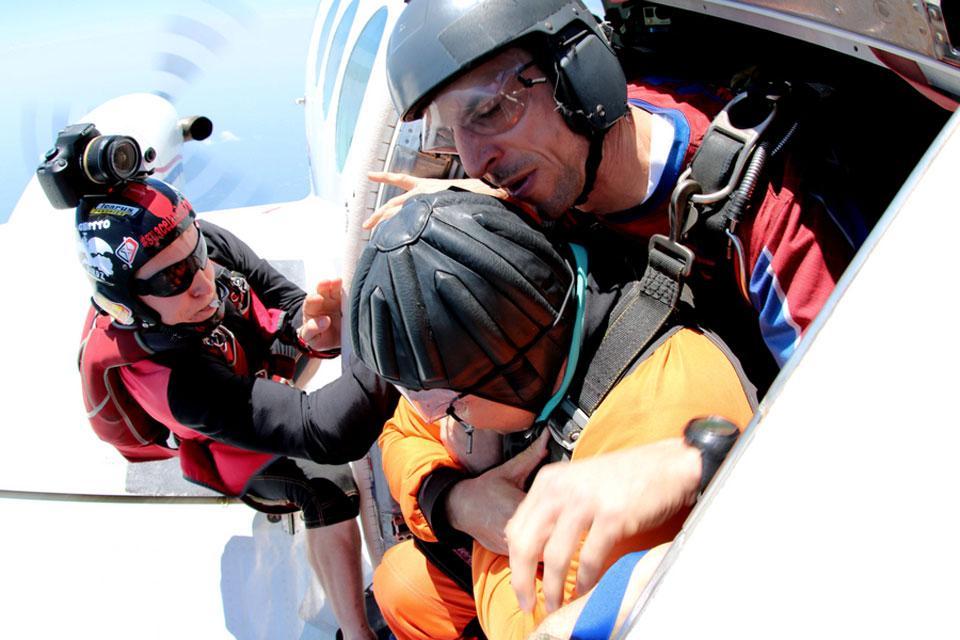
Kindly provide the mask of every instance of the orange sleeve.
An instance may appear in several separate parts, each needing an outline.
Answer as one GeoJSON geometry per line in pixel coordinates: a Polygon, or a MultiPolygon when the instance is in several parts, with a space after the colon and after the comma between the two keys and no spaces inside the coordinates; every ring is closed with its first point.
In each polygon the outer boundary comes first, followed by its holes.
{"type": "Polygon", "coordinates": [[[405,398],[401,398],[393,417],[388,421],[378,440],[382,452],[383,468],[392,496],[398,502],[407,525],[415,536],[431,543],[437,539],[420,509],[418,501],[418,492],[423,479],[439,467],[451,467],[459,470],[463,469],[446,450],[440,438],[439,427],[435,424],[426,424],[405,398]]]}

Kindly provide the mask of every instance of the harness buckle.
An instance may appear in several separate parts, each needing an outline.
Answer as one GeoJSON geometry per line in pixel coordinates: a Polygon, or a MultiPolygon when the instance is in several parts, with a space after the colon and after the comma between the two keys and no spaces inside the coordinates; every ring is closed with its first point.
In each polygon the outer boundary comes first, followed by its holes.
{"type": "Polygon", "coordinates": [[[678,263],[679,268],[677,274],[682,277],[688,276],[691,272],[695,259],[693,251],[686,246],[667,237],[660,234],[655,234],[650,238],[649,251],[652,254],[656,251],[663,255],[674,260],[678,263]]]}
{"type": "Polygon", "coordinates": [[[764,99],[769,107],[769,113],[757,124],[742,128],[733,125],[731,115],[732,111],[752,96],[748,91],[732,99],[713,120],[703,138],[704,140],[713,135],[722,135],[741,145],[741,149],[737,152],[734,166],[725,185],[712,193],[691,195],[689,199],[693,204],[705,204],[719,201],[729,196],[739,183],[742,173],[760,138],[774,119],[777,112],[777,102],[781,96],[774,93],[767,94],[764,99]]]}
{"type": "Polygon", "coordinates": [[[679,243],[681,237],[686,234],[695,223],[698,216],[695,208],[691,206],[691,197],[702,192],[702,187],[694,180],[690,178],[691,170],[689,166],[679,177],[677,185],[672,192],[668,210],[668,214],[670,226],[670,239],[675,243],[679,243]]]}
{"type": "Polygon", "coordinates": [[[567,397],[561,403],[547,419],[546,426],[550,433],[553,442],[569,453],[573,452],[581,433],[589,420],[588,416],[567,397]]]}

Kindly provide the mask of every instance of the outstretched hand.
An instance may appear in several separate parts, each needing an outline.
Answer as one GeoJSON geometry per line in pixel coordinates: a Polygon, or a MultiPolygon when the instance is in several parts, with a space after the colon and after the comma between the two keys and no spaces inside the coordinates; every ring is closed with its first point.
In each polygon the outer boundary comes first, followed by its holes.
{"type": "Polygon", "coordinates": [[[508,553],[504,528],[525,495],[524,486],[529,475],[535,469],[546,453],[548,434],[547,430],[526,449],[510,460],[474,478],[469,478],[456,483],[447,495],[445,504],[449,522],[455,529],[465,532],[490,551],[504,555],[508,553]]]}
{"type": "Polygon", "coordinates": [[[315,293],[310,293],[305,297],[302,307],[302,325],[299,331],[300,338],[314,351],[326,351],[339,348],[341,344],[341,334],[342,314],[341,310],[342,288],[342,282],[340,278],[318,281],[315,293]]]}
{"type": "Polygon", "coordinates": [[[506,197],[506,193],[502,190],[493,188],[479,180],[471,179],[445,179],[423,178],[395,172],[368,172],[368,178],[375,182],[391,185],[402,189],[406,192],[392,198],[382,205],[366,220],[362,224],[363,229],[370,229],[399,212],[404,202],[413,195],[438,192],[454,186],[478,193],[501,197],[506,197]]]}
{"type": "Polygon", "coordinates": [[[547,611],[559,609],[572,557],[580,546],[576,591],[582,595],[597,582],[606,559],[615,544],[626,537],[657,526],[695,500],[701,469],[700,453],[679,439],[671,439],[640,447],[601,455],[577,461],[551,464],[540,470],[530,491],[506,526],[509,549],[512,586],[524,611],[532,611],[536,601],[535,579],[541,553],[543,560],[543,590],[547,611]],[[579,547],[584,531],[588,536],[579,547]]]}

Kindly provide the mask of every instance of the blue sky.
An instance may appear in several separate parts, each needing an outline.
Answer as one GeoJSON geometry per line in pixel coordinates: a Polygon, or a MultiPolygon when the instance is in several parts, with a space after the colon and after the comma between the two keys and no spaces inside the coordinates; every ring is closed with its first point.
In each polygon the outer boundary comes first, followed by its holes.
{"type": "MultiPolygon", "coordinates": [[[[0,121],[7,125],[0,149],[0,225],[7,220],[44,152],[52,146],[58,131],[110,98],[133,92],[161,92],[171,97],[180,116],[205,115],[213,121],[214,133],[206,143],[184,145],[186,194],[196,209],[202,211],[301,199],[310,192],[303,108],[295,102],[304,92],[306,57],[319,0],[285,0],[279,4],[262,0],[168,0],[162,3],[136,3],[117,0],[46,0],[42,2],[6,3],[0,25],[0,83],[5,93],[0,105],[0,121]],[[165,71],[175,59],[179,73],[165,71]]],[[[586,4],[599,13],[600,0],[588,0],[586,4]]]]}
{"type": "Polygon", "coordinates": [[[205,115],[214,122],[214,133],[208,144],[185,144],[186,193],[198,211],[300,199],[309,193],[303,108],[294,101],[303,94],[306,53],[319,0],[286,0],[282,3],[254,2],[203,2],[179,0],[151,4],[101,0],[80,3],[56,0],[6,5],[0,27],[0,86],[4,87],[4,100],[0,102],[0,120],[8,126],[0,150],[0,222],[6,221],[45,150],[51,147],[58,131],[104,101],[121,94],[142,91],[168,93],[181,115],[205,115]],[[170,60],[177,61],[178,73],[167,72],[170,60]]]}

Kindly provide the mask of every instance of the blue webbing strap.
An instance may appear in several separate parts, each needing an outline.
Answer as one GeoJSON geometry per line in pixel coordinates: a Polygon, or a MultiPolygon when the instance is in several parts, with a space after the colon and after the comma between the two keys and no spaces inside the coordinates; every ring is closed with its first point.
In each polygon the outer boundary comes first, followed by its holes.
{"type": "Polygon", "coordinates": [[[612,633],[626,588],[636,564],[648,551],[644,550],[627,554],[621,558],[607,570],[593,591],[578,618],[571,636],[571,640],[607,640],[612,633]]]}

